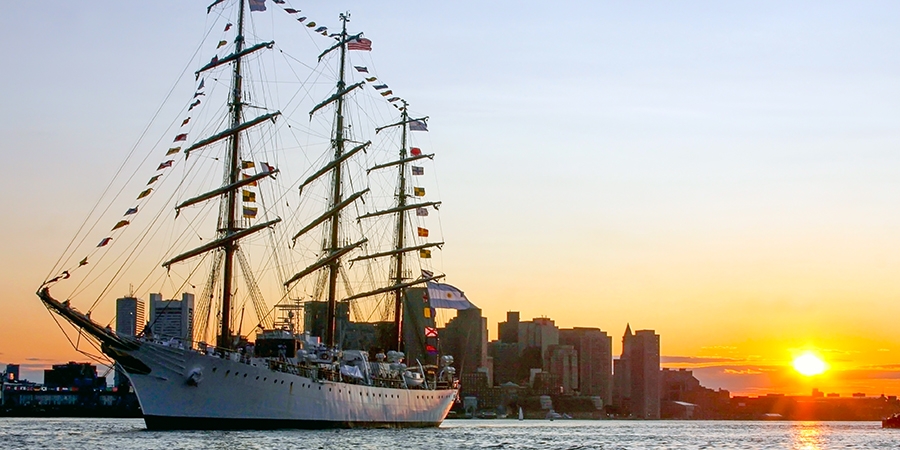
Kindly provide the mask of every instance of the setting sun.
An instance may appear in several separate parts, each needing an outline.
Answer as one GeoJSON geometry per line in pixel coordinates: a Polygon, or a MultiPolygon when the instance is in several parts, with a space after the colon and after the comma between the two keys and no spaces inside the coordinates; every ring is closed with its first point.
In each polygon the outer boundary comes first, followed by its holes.
{"type": "Polygon", "coordinates": [[[823,373],[827,368],[827,364],[820,358],[811,352],[807,352],[794,359],[793,366],[799,373],[805,376],[814,376],[823,373]]]}

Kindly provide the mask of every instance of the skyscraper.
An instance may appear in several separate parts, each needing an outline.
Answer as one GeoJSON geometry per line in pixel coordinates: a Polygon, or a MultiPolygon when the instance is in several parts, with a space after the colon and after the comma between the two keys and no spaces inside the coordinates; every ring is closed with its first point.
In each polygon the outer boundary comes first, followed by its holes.
{"type": "Polygon", "coordinates": [[[518,334],[520,318],[520,313],[515,311],[507,311],[507,318],[506,322],[500,322],[498,325],[498,332],[499,340],[504,343],[518,343],[518,334]]]}
{"type": "Polygon", "coordinates": [[[590,396],[598,396],[602,399],[604,406],[612,403],[612,338],[605,332],[597,328],[575,328],[573,329],[561,329],[559,333],[561,344],[573,345],[578,355],[579,378],[578,389],[581,395],[590,396]]]}
{"type": "Polygon", "coordinates": [[[117,299],[116,304],[116,332],[120,335],[132,337],[140,333],[145,324],[145,309],[143,301],[133,296],[128,296],[117,299]]]}
{"type": "Polygon", "coordinates": [[[548,349],[548,365],[550,373],[559,384],[560,394],[568,395],[572,395],[578,387],[579,379],[578,355],[573,345],[551,345],[548,349]]]}
{"type": "Polygon", "coordinates": [[[489,343],[489,355],[492,359],[493,373],[494,384],[498,385],[509,382],[517,383],[521,383],[523,378],[521,372],[520,349],[518,344],[519,338],[519,330],[520,316],[519,312],[513,311],[507,311],[507,321],[498,323],[498,332],[499,340],[489,343]]]}
{"type": "Polygon", "coordinates": [[[442,347],[445,353],[454,356],[454,365],[460,374],[476,373],[480,367],[487,367],[487,323],[479,307],[456,311],[458,315],[449,321],[444,329],[439,331],[442,347]]]}
{"type": "MultiPolygon", "coordinates": [[[[123,297],[116,300],[116,333],[122,336],[134,337],[142,331],[145,325],[145,309],[144,302],[130,294],[129,296],[123,297]]],[[[127,378],[117,364],[114,376],[114,382],[116,386],[122,386],[126,384],[127,378]]]]}
{"type": "Polygon", "coordinates": [[[659,419],[660,413],[660,336],[652,330],[639,330],[632,334],[629,324],[626,329],[623,339],[623,349],[622,356],[614,364],[614,404],[623,412],[638,418],[649,419],[659,419]]]}
{"type": "Polygon", "coordinates": [[[549,370],[548,361],[548,350],[549,346],[559,344],[559,330],[552,319],[546,318],[535,318],[529,322],[520,322],[518,328],[518,343],[521,354],[530,348],[535,348],[539,349],[542,364],[541,368],[545,370],[549,370]]]}
{"type": "Polygon", "coordinates": [[[150,293],[150,327],[153,335],[159,338],[173,338],[181,340],[187,345],[191,345],[193,334],[194,295],[189,293],[182,293],[182,300],[162,300],[161,294],[150,293]]]}

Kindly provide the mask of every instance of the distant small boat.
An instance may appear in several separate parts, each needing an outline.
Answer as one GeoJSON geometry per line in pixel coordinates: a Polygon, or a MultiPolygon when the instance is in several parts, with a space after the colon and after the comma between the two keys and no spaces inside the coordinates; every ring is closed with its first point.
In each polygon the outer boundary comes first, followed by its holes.
{"type": "Polygon", "coordinates": [[[882,420],[882,428],[900,428],[900,414],[895,413],[889,417],[882,420]]]}
{"type": "Polygon", "coordinates": [[[518,410],[518,420],[524,420],[524,415],[522,407],[519,407],[518,410]]]}
{"type": "Polygon", "coordinates": [[[572,416],[565,414],[566,413],[561,414],[551,409],[547,414],[545,418],[552,421],[558,419],[572,419],[572,416]]]}

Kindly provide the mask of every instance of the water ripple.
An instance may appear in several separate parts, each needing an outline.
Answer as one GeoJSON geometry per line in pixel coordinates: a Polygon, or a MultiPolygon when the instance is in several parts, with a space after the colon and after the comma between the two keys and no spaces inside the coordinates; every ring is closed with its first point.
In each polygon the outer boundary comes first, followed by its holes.
{"type": "Polygon", "coordinates": [[[782,449],[813,450],[843,448],[864,449],[900,448],[900,430],[882,430],[878,422],[780,422],[720,421],[577,421],[453,420],[436,429],[370,430],[330,430],[316,431],[294,430],[264,431],[181,431],[165,432],[147,431],[141,419],[58,419],[0,418],[0,441],[3,449],[76,449],[95,450],[99,448],[176,450],[209,449],[250,450],[280,448],[379,450],[389,448],[441,450],[466,448],[531,450],[536,449],[752,449],[782,449]]]}

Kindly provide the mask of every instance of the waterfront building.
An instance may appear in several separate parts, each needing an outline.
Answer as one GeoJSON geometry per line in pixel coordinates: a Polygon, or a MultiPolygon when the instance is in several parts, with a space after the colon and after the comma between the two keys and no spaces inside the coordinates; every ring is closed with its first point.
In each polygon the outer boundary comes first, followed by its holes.
{"type": "MultiPolygon", "coordinates": [[[[691,370],[663,368],[661,372],[661,391],[660,395],[661,411],[661,418],[694,419],[713,419],[727,417],[730,404],[730,392],[722,389],[715,390],[702,386],[691,370]]],[[[814,388],[812,398],[822,398],[814,388]]]]}
{"type": "Polygon", "coordinates": [[[558,384],[558,393],[565,395],[573,395],[578,388],[579,379],[578,354],[573,345],[552,345],[548,347],[548,364],[549,370],[558,384]]]}
{"type": "Polygon", "coordinates": [[[20,378],[20,366],[17,364],[7,364],[6,369],[3,375],[3,381],[13,383],[18,382],[20,378]]]}
{"type": "Polygon", "coordinates": [[[660,415],[660,336],[652,330],[638,330],[633,334],[628,324],[623,337],[623,351],[621,357],[614,362],[614,384],[613,401],[619,413],[645,419],[659,419],[660,415]]]}
{"type": "Polygon", "coordinates": [[[506,322],[500,322],[498,325],[498,333],[499,341],[506,343],[517,343],[519,338],[519,328],[520,316],[519,312],[509,311],[507,313],[507,318],[506,322]]]}
{"type": "Polygon", "coordinates": [[[530,348],[538,348],[538,358],[542,365],[540,367],[546,371],[550,368],[546,365],[549,361],[547,351],[550,346],[559,344],[559,330],[552,319],[546,318],[535,318],[529,322],[520,322],[518,328],[518,342],[520,355],[525,356],[526,351],[530,348]]]}
{"type": "Polygon", "coordinates": [[[69,363],[53,365],[51,369],[44,369],[44,386],[48,388],[63,388],[102,389],[106,387],[106,378],[98,375],[96,366],[89,363],[85,363],[67,362],[69,363]]]}
{"type": "MultiPolygon", "coordinates": [[[[143,329],[145,325],[145,306],[142,300],[130,294],[116,300],[116,317],[115,322],[116,326],[115,330],[118,335],[122,336],[133,337],[138,335],[143,329]]],[[[129,386],[127,378],[120,367],[115,365],[114,386],[129,386]]]]}
{"type": "Polygon", "coordinates": [[[474,373],[480,368],[487,367],[488,362],[487,345],[487,320],[482,315],[482,310],[476,307],[457,311],[457,316],[449,321],[444,329],[438,330],[443,353],[454,356],[454,366],[459,374],[474,373]]]}
{"type": "Polygon", "coordinates": [[[489,355],[493,359],[494,377],[494,385],[501,385],[505,383],[512,382],[518,384],[524,380],[520,375],[520,357],[517,343],[510,343],[498,341],[492,341],[489,346],[489,355]]]}
{"type": "Polygon", "coordinates": [[[107,388],[105,376],[98,376],[97,367],[89,363],[70,362],[65,364],[57,364],[44,371],[44,384],[42,385],[19,379],[18,365],[8,365],[0,389],[0,416],[47,417],[140,417],[141,412],[135,394],[127,389],[107,388]]]}
{"type": "Polygon", "coordinates": [[[164,338],[172,338],[180,340],[188,345],[192,342],[193,332],[194,295],[189,293],[182,293],[182,300],[162,300],[162,295],[157,293],[150,293],[150,330],[154,336],[164,338]]]}
{"type": "Polygon", "coordinates": [[[116,333],[123,336],[133,337],[139,334],[145,324],[145,307],[143,301],[131,295],[116,300],[116,333]]]}
{"type": "Polygon", "coordinates": [[[583,328],[577,327],[573,329],[560,329],[560,343],[574,346],[578,356],[578,391],[582,396],[600,397],[604,405],[610,405],[612,401],[612,338],[605,332],[597,328],[583,328]]]}

